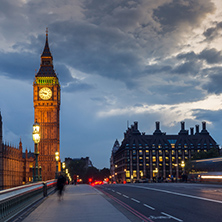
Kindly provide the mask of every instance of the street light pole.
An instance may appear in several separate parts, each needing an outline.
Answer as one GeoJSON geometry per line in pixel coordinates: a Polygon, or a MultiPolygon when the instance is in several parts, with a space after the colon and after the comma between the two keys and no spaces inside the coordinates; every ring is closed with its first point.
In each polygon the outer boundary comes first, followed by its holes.
{"type": "Polygon", "coordinates": [[[62,163],[63,173],[65,173],[65,170],[66,166],[65,162],[62,163]]]}
{"type": "Polygon", "coordinates": [[[33,140],[35,144],[35,146],[34,155],[36,156],[35,161],[35,170],[33,169],[33,182],[36,181],[40,181],[39,171],[38,160],[38,156],[39,154],[38,149],[38,145],[40,141],[40,126],[38,122],[37,124],[37,119],[36,121],[33,125],[33,140]],[[35,174],[34,172],[35,171],[35,174]]]}
{"type": "Polygon", "coordinates": [[[58,165],[59,157],[59,153],[57,150],[55,153],[56,166],[56,170],[55,177],[57,180],[58,176],[58,165]]]}

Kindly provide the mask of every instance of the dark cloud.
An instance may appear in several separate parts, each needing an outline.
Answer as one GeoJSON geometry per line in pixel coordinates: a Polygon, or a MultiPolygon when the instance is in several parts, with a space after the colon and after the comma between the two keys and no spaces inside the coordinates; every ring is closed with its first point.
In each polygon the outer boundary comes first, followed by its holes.
{"type": "Polygon", "coordinates": [[[127,76],[133,78],[135,73],[140,74],[141,70],[140,70],[142,59],[139,53],[135,53],[138,51],[137,47],[128,41],[128,43],[124,41],[125,38],[123,34],[116,30],[109,28],[100,29],[99,27],[85,23],[71,22],[57,22],[51,25],[51,29],[57,33],[63,33],[65,38],[61,39],[60,36],[55,36],[57,44],[55,45],[54,50],[57,53],[56,56],[58,60],[70,64],[74,67],[82,72],[90,74],[99,74],[99,75],[114,79],[125,79],[127,76]]]}
{"type": "Polygon", "coordinates": [[[37,70],[39,68],[39,64],[37,67],[37,65],[36,61],[38,61],[38,58],[32,54],[28,53],[19,53],[13,52],[15,53],[0,53],[0,71],[1,75],[4,75],[10,78],[12,78],[32,82],[35,74],[35,66],[37,70]]]}
{"type": "Polygon", "coordinates": [[[156,104],[174,104],[181,103],[181,101],[192,102],[197,101],[204,98],[201,91],[200,90],[195,88],[196,84],[196,82],[194,82],[187,85],[176,85],[178,84],[170,85],[157,85],[149,87],[149,90],[154,93],[153,94],[152,96],[154,96],[159,99],[157,100],[156,98],[156,101],[152,101],[156,104]],[[158,91],[158,95],[157,93],[158,91]]]}
{"type": "Polygon", "coordinates": [[[221,51],[217,51],[214,47],[213,49],[206,49],[201,52],[198,56],[201,60],[202,59],[207,60],[205,61],[209,64],[212,64],[221,63],[222,59],[222,55],[221,51]]]}
{"type": "Polygon", "coordinates": [[[214,22],[215,25],[214,26],[207,29],[206,30],[203,34],[206,38],[207,41],[211,41],[216,38],[222,35],[220,35],[220,30],[222,30],[222,22],[214,22]]]}
{"type": "Polygon", "coordinates": [[[86,91],[94,89],[94,86],[84,83],[80,82],[79,80],[75,79],[75,81],[71,82],[66,86],[63,87],[62,90],[64,92],[70,93],[80,91],[86,91]]]}
{"type": "MultiPolygon", "coordinates": [[[[180,60],[184,60],[190,62],[197,63],[201,60],[205,60],[208,64],[216,64],[221,63],[222,59],[222,52],[217,50],[218,49],[212,48],[210,49],[205,49],[198,54],[197,54],[192,51],[188,53],[182,53],[177,55],[176,58],[180,60]]],[[[202,68],[200,67],[199,67],[200,69],[202,68]]]]}
{"type": "Polygon", "coordinates": [[[185,62],[175,67],[172,71],[172,73],[183,74],[190,74],[194,76],[198,74],[200,69],[201,69],[202,64],[200,62],[196,61],[187,61],[189,62],[185,62]]]}
{"type": "Polygon", "coordinates": [[[169,73],[172,69],[173,68],[169,65],[164,65],[156,64],[154,65],[150,65],[145,67],[145,69],[143,73],[145,74],[149,74],[162,73],[169,73]]]}
{"type": "Polygon", "coordinates": [[[197,59],[197,55],[192,51],[188,53],[182,53],[177,55],[176,58],[179,59],[184,59],[188,61],[193,61],[197,59]]]}
{"type": "Polygon", "coordinates": [[[222,111],[221,109],[219,110],[214,111],[210,110],[196,109],[194,110],[193,111],[195,116],[197,120],[204,121],[202,120],[213,122],[217,122],[221,119],[222,111]]]}
{"type": "Polygon", "coordinates": [[[203,85],[203,89],[207,90],[208,94],[209,93],[221,94],[222,92],[222,86],[221,88],[222,82],[222,74],[221,76],[222,71],[222,67],[216,67],[212,68],[206,69],[201,72],[205,73],[209,73],[208,74],[209,81],[203,85]]]}
{"type": "Polygon", "coordinates": [[[182,1],[174,0],[169,3],[166,3],[160,6],[156,9],[154,10],[153,14],[153,18],[161,24],[164,32],[170,32],[178,28],[179,25],[183,24],[187,24],[191,26],[194,26],[202,20],[208,13],[212,13],[213,12],[215,8],[213,3],[209,1],[195,0],[186,0],[182,1]]]}

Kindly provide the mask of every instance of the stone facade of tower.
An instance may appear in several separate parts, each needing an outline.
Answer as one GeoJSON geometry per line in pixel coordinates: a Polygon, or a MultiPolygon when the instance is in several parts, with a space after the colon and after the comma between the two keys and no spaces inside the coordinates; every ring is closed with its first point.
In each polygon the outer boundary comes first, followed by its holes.
{"type": "Polygon", "coordinates": [[[60,152],[60,120],[59,116],[60,112],[60,86],[58,78],[54,70],[53,63],[53,58],[50,51],[48,43],[48,33],[46,33],[46,39],[45,46],[43,52],[41,56],[41,62],[39,70],[36,74],[33,84],[33,91],[34,113],[34,123],[37,119],[37,121],[40,125],[40,142],[38,146],[39,156],[39,165],[42,169],[42,179],[43,181],[55,178],[56,166],[55,156],[55,152],[60,152]]]}

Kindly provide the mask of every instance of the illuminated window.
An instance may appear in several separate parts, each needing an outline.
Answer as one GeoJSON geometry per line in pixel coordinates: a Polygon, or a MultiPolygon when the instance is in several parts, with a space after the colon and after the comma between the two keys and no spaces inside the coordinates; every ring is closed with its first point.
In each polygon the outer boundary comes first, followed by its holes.
{"type": "Polygon", "coordinates": [[[172,151],[172,155],[175,155],[175,151],[173,149],[172,151]]]}
{"type": "Polygon", "coordinates": [[[149,166],[149,164],[146,164],[146,166],[149,166]]]}
{"type": "Polygon", "coordinates": [[[130,171],[126,171],[126,177],[130,177],[130,171]]]}
{"type": "Polygon", "coordinates": [[[137,173],[135,169],[133,172],[133,177],[136,178],[137,177],[137,173]]]}
{"type": "Polygon", "coordinates": [[[139,159],[143,159],[143,157],[139,157],[139,159]]]}
{"type": "Polygon", "coordinates": [[[175,144],[171,144],[171,148],[175,148],[175,144]]]}
{"type": "Polygon", "coordinates": [[[149,160],[149,157],[147,157],[145,158],[149,160]]]}
{"type": "Polygon", "coordinates": [[[162,148],[161,144],[159,144],[158,147],[159,149],[162,148]]]}
{"type": "Polygon", "coordinates": [[[159,150],[159,155],[162,155],[162,150],[159,150]]]}
{"type": "Polygon", "coordinates": [[[163,160],[162,156],[159,156],[159,161],[162,162],[163,160]]]}
{"type": "Polygon", "coordinates": [[[146,154],[149,154],[149,150],[146,150],[146,154]]]}
{"type": "Polygon", "coordinates": [[[169,160],[169,157],[165,157],[166,160],[169,160]]]}
{"type": "Polygon", "coordinates": [[[142,155],[142,150],[139,150],[139,155],[142,155]]]}
{"type": "Polygon", "coordinates": [[[153,156],[152,158],[153,162],[156,162],[156,156],[153,156]]]}

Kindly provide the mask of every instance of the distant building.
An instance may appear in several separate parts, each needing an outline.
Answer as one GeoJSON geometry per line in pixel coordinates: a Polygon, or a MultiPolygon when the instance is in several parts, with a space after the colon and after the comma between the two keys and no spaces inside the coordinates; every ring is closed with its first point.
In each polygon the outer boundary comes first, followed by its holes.
{"type": "Polygon", "coordinates": [[[92,161],[88,158],[90,157],[84,157],[86,158],[80,157],[82,158],[65,158],[65,161],[66,165],[69,165],[75,162],[79,162],[80,161],[84,163],[84,168],[86,169],[90,167],[93,167],[92,161]]]}
{"type": "Polygon", "coordinates": [[[120,145],[117,139],[116,140],[113,146],[110,160],[110,172],[112,177],[112,181],[114,181],[115,177],[115,167],[114,160],[114,156],[117,150],[119,149],[120,145]]]}
{"type": "Polygon", "coordinates": [[[197,152],[203,151],[206,152],[213,148],[219,149],[219,147],[215,141],[210,135],[206,128],[206,122],[202,122],[202,130],[199,132],[199,125],[196,125],[196,130],[194,133],[194,128],[190,128],[190,134],[185,128],[185,122],[181,122],[181,129],[177,135],[168,135],[160,130],[160,123],[156,121],[156,129],[152,135],[146,135],[145,133],[141,133],[138,129],[138,122],[135,122],[124,134],[124,138],[120,146],[117,151],[113,152],[111,158],[112,158],[111,171],[117,182],[121,182],[125,181],[130,182],[142,179],[147,179],[151,180],[164,179],[172,176],[176,179],[179,179],[183,173],[183,165],[182,163],[189,159],[197,152]],[[114,165],[115,170],[112,169],[114,165]]]}
{"type": "Polygon", "coordinates": [[[25,153],[22,152],[23,148],[22,147],[22,142],[20,141],[18,147],[14,147],[8,144],[3,143],[2,117],[0,113],[0,190],[6,189],[18,186],[32,181],[33,172],[34,160],[34,154],[30,152],[28,154],[27,150],[27,148],[25,153]]]}

